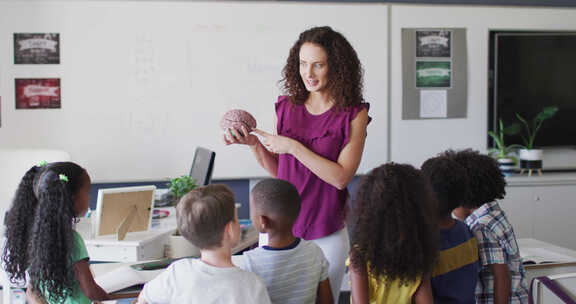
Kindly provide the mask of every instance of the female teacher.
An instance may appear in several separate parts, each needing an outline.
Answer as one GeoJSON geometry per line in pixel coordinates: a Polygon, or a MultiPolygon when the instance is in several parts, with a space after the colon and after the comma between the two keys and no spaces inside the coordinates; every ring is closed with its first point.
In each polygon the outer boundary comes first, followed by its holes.
{"type": "Polygon", "coordinates": [[[360,162],[365,142],[367,125],[370,120],[368,114],[369,104],[363,102],[362,67],[355,51],[343,35],[326,26],[312,28],[302,33],[291,49],[284,69],[282,83],[286,96],[280,96],[275,105],[276,110],[275,123],[277,136],[257,129],[253,131],[262,137],[262,141],[245,128],[238,130],[228,130],[224,137],[225,144],[244,144],[249,146],[260,165],[275,177],[289,181],[296,186],[302,198],[301,212],[294,225],[294,234],[298,237],[314,241],[323,251],[330,264],[329,277],[336,304],[350,247],[345,222],[348,197],[347,185],[353,179],[360,162]]]}

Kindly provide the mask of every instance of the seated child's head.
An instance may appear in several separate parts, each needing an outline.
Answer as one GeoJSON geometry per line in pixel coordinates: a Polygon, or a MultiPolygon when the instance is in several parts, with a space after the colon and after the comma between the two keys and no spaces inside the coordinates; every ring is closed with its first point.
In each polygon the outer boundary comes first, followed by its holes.
{"type": "Polygon", "coordinates": [[[353,267],[360,269],[368,264],[369,272],[376,277],[405,282],[413,281],[432,270],[437,254],[438,233],[436,217],[431,216],[435,200],[427,179],[416,169],[410,165],[402,164],[388,163],[374,169],[360,178],[351,219],[351,240],[353,245],[351,257],[351,262],[353,267]]]}
{"type": "Polygon", "coordinates": [[[440,218],[450,217],[453,210],[461,205],[466,199],[468,183],[466,169],[456,161],[446,156],[439,156],[426,160],[421,168],[422,173],[427,177],[436,195],[437,203],[437,213],[440,218]]]}
{"type": "Polygon", "coordinates": [[[295,186],[285,180],[275,179],[266,179],[261,181],[252,189],[250,197],[250,214],[255,228],[261,232],[270,231],[284,233],[291,233],[293,225],[299,214],[301,206],[301,198],[295,186]]]}
{"type": "Polygon", "coordinates": [[[232,246],[239,241],[240,235],[240,230],[236,212],[234,195],[230,188],[224,185],[218,184],[214,184],[196,188],[182,197],[177,206],[177,225],[181,235],[194,245],[201,249],[216,249],[222,246],[224,239],[229,239],[232,246]]]}
{"type": "Polygon", "coordinates": [[[467,198],[462,205],[466,208],[476,209],[486,203],[494,201],[498,199],[503,199],[506,193],[505,189],[506,183],[504,176],[499,168],[497,161],[493,158],[489,156],[481,154],[477,151],[469,149],[458,151],[449,150],[441,154],[455,160],[465,168],[468,176],[468,193],[467,198]]]}

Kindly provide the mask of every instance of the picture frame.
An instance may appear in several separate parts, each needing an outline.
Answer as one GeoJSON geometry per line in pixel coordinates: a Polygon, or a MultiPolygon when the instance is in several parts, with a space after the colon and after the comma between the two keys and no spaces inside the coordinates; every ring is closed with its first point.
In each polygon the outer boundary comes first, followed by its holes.
{"type": "Polygon", "coordinates": [[[14,33],[13,37],[14,45],[14,64],[60,64],[60,33],[14,33]]]}
{"type": "Polygon", "coordinates": [[[452,67],[450,61],[416,61],[416,88],[451,88],[452,78],[452,67]]]}
{"type": "Polygon", "coordinates": [[[416,30],[416,57],[420,58],[424,57],[443,58],[451,58],[452,54],[452,30],[416,30]]]}
{"type": "Polygon", "coordinates": [[[15,78],[15,103],[16,109],[52,109],[61,108],[61,85],[60,78],[15,78]]]}

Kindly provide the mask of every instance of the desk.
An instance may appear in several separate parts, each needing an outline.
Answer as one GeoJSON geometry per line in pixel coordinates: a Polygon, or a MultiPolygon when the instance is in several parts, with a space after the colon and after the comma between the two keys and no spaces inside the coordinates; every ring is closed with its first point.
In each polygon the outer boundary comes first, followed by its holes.
{"type": "Polygon", "coordinates": [[[556,263],[525,265],[527,283],[529,284],[534,277],[576,272],[576,251],[566,248],[558,246],[534,239],[528,238],[523,239],[518,239],[518,245],[521,252],[526,249],[530,249],[534,248],[539,249],[543,249],[555,254],[566,256],[571,259],[556,263]]]}
{"type": "MultiPolygon", "coordinates": [[[[129,266],[142,263],[143,262],[136,262],[132,263],[106,263],[92,264],[91,267],[97,282],[107,291],[114,291],[144,283],[151,280],[161,273],[164,269],[158,270],[154,270],[142,271],[134,270],[129,266]],[[111,278],[118,279],[121,275],[123,278],[116,282],[111,282],[111,278]],[[118,273],[120,272],[127,272],[125,273],[118,273]],[[112,277],[109,276],[113,273],[112,277]]],[[[253,228],[245,233],[240,241],[232,250],[232,254],[238,253],[252,246],[258,242],[259,233],[253,228]]],[[[124,297],[137,297],[140,290],[137,286],[136,288],[124,289],[118,293],[113,293],[116,295],[120,294],[124,297]]]]}

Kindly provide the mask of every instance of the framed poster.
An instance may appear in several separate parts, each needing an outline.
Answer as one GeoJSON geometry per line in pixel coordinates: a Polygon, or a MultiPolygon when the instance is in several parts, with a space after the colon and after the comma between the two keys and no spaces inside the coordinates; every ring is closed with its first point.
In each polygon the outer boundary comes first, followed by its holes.
{"type": "Polygon", "coordinates": [[[450,58],[452,55],[451,47],[452,45],[452,32],[449,30],[417,30],[416,33],[416,57],[439,57],[450,58]]]}
{"type": "Polygon", "coordinates": [[[451,88],[451,61],[416,61],[416,88],[451,88]]]}
{"type": "Polygon", "coordinates": [[[16,109],[38,109],[57,108],[61,108],[61,95],[60,78],[45,78],[43,79],[15,79],[15,85],[16,109]]]}
{"type": "Polygon", "coordinates": [[[60,44],[59,33],[14,33],[14,64],[60,64],[60,44]]]}

